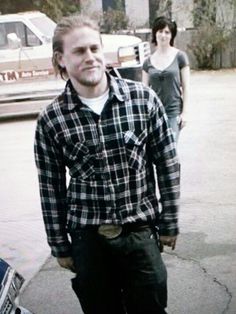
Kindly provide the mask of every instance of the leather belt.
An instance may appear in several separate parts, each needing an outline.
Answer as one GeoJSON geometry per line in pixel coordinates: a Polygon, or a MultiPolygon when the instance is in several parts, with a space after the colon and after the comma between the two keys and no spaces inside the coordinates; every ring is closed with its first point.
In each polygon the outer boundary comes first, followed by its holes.
{"type": "Polygon", "coordinates": [[[118,237],[123,233],[135,232],[145,228],[149,227],[151,226],[147,223],[143,223],[129,223],[122,225],[107,224],[103,224],[98,227],[98,234],[106,238],[107,239],[114,239],[118,237]]]}

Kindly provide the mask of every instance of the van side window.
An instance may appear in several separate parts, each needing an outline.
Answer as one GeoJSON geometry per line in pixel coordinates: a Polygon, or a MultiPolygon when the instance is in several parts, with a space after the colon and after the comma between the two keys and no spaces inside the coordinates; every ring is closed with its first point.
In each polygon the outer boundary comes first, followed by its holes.
{"type": "Polygon", "coordinates": [[[7,39],[5,31],[5,28],[3,23],[1,23],[0,26],[0,49],[3,49],[7,47],[7,39]]]}
{"type": "Polygon", "coordinates": [[[15,33],[21,40],[22,47],[29,47],[38,46],[42,44],[40,40],[24,23],[20,22],[7,22],[5,23],[1,23],[0,26],[0,49],[8,49],[8,45],[7,36],[10,33],[15,33]]]}

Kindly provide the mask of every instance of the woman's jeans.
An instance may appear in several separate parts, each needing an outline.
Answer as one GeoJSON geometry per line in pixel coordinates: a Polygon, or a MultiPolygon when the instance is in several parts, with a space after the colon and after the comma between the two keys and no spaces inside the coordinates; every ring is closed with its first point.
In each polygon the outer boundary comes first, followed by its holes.
{"type": "Polygon", "coordinates": [[[139,230],[134,232],[123,233],[115,239],[106,239],[102,236],[98,235],[96,227],[85,228],[71,234],[73,255],[77,275],[72,280],[72,286],[80,302],[82,308],[85,314],[156,314],[164,314],[167,303],[167,273],[158,246],[157,237],[152,227],[146,226],[139,230]]]}
{"type": "Polygon", "coordinates": [[[171,128],[172,128],[176,142],[178,141],[180,130],[180,116],[176,116],[178,117],[168,117],[168,120],[171,128]]]}

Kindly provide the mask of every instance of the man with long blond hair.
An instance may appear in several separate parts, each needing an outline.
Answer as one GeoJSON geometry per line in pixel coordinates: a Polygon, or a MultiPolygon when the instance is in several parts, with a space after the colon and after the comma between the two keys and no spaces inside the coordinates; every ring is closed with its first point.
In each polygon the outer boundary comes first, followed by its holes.
{"type": "Polygon", "coordinates": [[[56,71],[67,81],[64,92],[55,99],[39,116],[35,136],[35,159],[38,170],[42,210],[49,245],[60,266],[75,272],[76,276],[72,280],[72,286],[80,301],[84,314],[137,314],[166,313],[167,299],[167,272],[161,256],[163,244],[175,248],[178,231],[179,167],[173,134],[169,126],[162,104],[152,90],[140,83],[113,77],[107,73],[99,28],[95,22],[86,17],[80,15],[63,18],[56,27],[53,40],[53,64],[56,71]],[[161,199],[161,205],[157,199],[154,168],[156,172],[161,199]],[[66,169],[69,169],[70,183],[66,182],[66,169]]]}

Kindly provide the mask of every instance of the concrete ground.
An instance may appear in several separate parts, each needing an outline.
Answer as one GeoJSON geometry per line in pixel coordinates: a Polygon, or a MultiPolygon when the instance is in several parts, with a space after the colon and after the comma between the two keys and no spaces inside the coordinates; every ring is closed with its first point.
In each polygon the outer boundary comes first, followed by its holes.
{"type": "MultiPolygon", "coordinates": [[[[236,105],[236,69],[227,71],[193,72],[191,80],[191,89],[188,126],[182,131],[178,147],[182,168],[182,191],[180,217],[180,233],[176,249],[173,253],[167,249],[163,255],[169,274],[169,299],[168,314],[236,314],[236,235],[235,231],[236,217],[236,188],[235,184],[236,172],[236,126],[235,121],[236,105]]],[[[37,314],[71,314],[82,313],[79,304],[70,287],[70,279],[73,275],[57,266],[55,259],[49,257],[39,271],[28,283],[22,294],[21,301],[22,305],[37,314]]]]}

